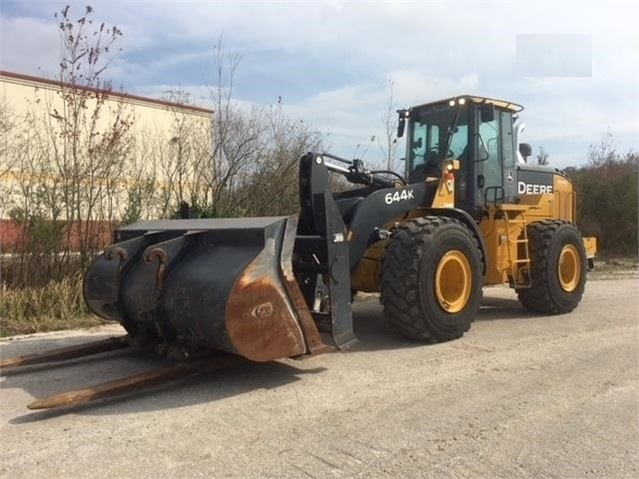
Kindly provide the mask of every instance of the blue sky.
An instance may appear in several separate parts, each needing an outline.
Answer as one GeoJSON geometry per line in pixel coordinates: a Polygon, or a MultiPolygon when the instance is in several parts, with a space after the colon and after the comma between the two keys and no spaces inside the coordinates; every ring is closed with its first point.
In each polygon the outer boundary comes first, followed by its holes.
{"type": "MultiPolygon", "coordinates": [[[[554,165],[562,167],[584,163],[589,144],[597,144],[608,129],[613,134],[618,151],[639,150],[639,9],[637,1],[431,2],[175,2],[92,1],[95,19],[116,25],[125,33],[118,44],[123,49],[108,71],[114,85],[129,92],[159,98],[164,90],[178,86],[191,92],[197,103],[207,106],[209,86],[213,83],[213,46],[222,31],[226,48],[240,52],[242,60],[236,74],[236,99],[243,104],[272,104],[281,95],[287,115],[307,121],[328,135],[326,145],[336,154],[352,157],[359,145],[360,153],[373,135],[381,135],[389,78],[395,82],[395,98],[398,108],[465,93],[508,99],[527,106],[521,116],[527,127],[524,140],[532,144],[535,152],[543,145],[554,165]],[[523,46],[517,47],[518,35],[550,35],[538,50],[539,74],[522,59],[523,46]]],[[[54,73],[59,54],[58,35],[53,13],[63,8],[66,2],[0,0],[0,69],[29,74],[54,73]]],[[[382,155],[377,145],[369,145],[365,159],[376,160],[382,155]]],[[[69,2],[77,15],[84,9],[85,2],[69,2]]]]}

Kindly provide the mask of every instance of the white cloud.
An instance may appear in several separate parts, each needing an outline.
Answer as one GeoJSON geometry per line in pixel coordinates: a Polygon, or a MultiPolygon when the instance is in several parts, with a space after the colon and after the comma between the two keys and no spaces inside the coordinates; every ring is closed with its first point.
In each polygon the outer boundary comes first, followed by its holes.
{"type": "MultiPolygon", "coordinates": [[[[528,138],[548,149],[566,150],[568,144],[575,149],[574,158],[585,155],[588,143],[594,143],[607,127],[624,139],[621,149],[633,147],[631,133],[637,131],[639,50],[637,39],[639,33],[636,3],[628,2],[511,2],[217,2],[103,2],[96,4],[96,17],[120,26],[124,32],[121,45],[125,52],[113,65],[111,73],[127,89],[156,96],[167,87],[180,84],[204,102],[203,83],[206,79],[201,67],[220,32],[224,32],[224,46],[244,53],[245,61],[238,70],[239,100],[245,104],[260,91],[267,91],[262,98],[280,94],[285,98],[285,111],[331,133],[332,146],[347,152],[381,130],[381,119],[386,103],[386,80],[394,79],[397,107],[408,106],[462,93],[482,94],[524,103],[527,108],[522,116],[528,125],[528,138]],[[516,75],[516,34],[578,34],[592,37],[592,78],[527,78],[516,75]],[[280,70],[272,64],[275,52],[287,58],[280,70]],[[247,71],[259,76],[254,80],[241,74],[247,71]]],[[[34,73],[33,64],[53,68],[58,60],[56,24],[34,18],[60,7],[51,3],[23,2],[12,19],[2,12],[2,68],[34,73]]],[[[72,1],[73,8],[80,13],[84,3],[72,1]]]]}
{"type": "Polygon", "coordinates": [[[33,18],[7,18],[1,15],[0,20],[0,69],[30,74],[45,74],[50,75],[56,72],[60,59],[59,34],[56,25],[52,22],[43,21],[33,18]]]}
{"type": "Polygon", "coordinates": [[[478,93],[480,83],[480,79],[478,73],[471,73],[457,78],[436,76],[417,69],[404,69],[392,71],[389,76],[395,83],[395,96],[399,106],[408,106],[423,103],[440,98],[444,98],[461,94],[467,94],[478,93]]]}

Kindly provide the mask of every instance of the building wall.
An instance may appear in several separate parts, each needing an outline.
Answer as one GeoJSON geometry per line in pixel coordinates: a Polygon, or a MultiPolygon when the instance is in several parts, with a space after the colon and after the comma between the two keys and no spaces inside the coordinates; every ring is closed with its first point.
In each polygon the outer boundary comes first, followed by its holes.
{"type": "MultiPolygon", "coordinates": [[[[112,91],[108,93],[110,106],[125,105],[135,117],[135,131],[139,133],[148,132],[154,132],[163,133],[167,135],[171,134],[173,120],[176,113],[188,115],[190,118],[207,123],[213,120],[213,110],[156,99],[149,98],[112,91]]],[[[37,102],[41,108],[47,107],[61,109],[62,101],[58,94],[61,90],[61,83],[51,80],[8,72],[0,71],[0,92],[4,102],[17,114],[23,113],[27,111],[31,103],[37,102]]],[[[82,91],[94,91],[96,90],[78,88],[82,91]]]]}
{"type": "Polygon", "coordinates": [[[98,190],[99,205],[92,204],[94,198],[88,193],[85,206],[78,207],[78,211],[86,210],[86,214],[75,213],[71,219],[65,205],[66,220],[119,221],[135,207],[139,207],[138,217],[145,218],[165,216],[181,199],[188,201],[194,190],[202,190],[207,179],[203,174],[211,154],[212,110],[125,94],[83,89],[73,89],[58,82],[0,71],[0,117],[3,137],[0,146],[0,219],[6,219],[22,210],[39,209],[42,214],[60,217],[54,204],[41,206],[49,200],[41,197],[56,195],[67,186],[71,170],[78,187],[98,190]],[[70,153],[70,142],[63,139],[60,117],[68,118],[70,114],[64,107],[74,102],[64,102],[65,94],[76,94],[86,99],[86,108],[81,108],[82,121],[78,133],[80,148],[77,154],[70,153]],[[113,148],[106,139],[115,131],[119,131],[118,148],[113,148]],[[93,122],[92,115],[100,97],[100,115],[93,122]],[[75,160],[81,167],[74,169],[71,165],[75,160]],[[118,167],[109,169],[111,162],[118,167]]]}

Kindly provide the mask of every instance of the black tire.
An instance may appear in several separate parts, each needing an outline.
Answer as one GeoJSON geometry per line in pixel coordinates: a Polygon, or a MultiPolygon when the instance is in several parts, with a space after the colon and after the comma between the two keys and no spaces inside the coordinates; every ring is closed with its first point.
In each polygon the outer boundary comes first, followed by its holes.
{"type": "Polygon", "coordinates": [[[468,330],[479,309],[482,290],[481,253],[478,243],[469,230],[458,220],[445,217],[428,216],[416,219],[405,224],[394,234],[383,257],[380,282],[381,300],[385,314],[391,324],[405,337],[430,342],[439,342],[459,338],[468,330]],[[458,278],[451,283],[450,278],[458,278]],[[442,301],[447,298],[450,302],[442,301]]]}
{"type": "Polygon", "coordinates": [[[551,315],[567,313],[575,309],[581,300],[585,288],[587,259],[581,235],[575,226],[567,222],[559,220],[546,220],[530,224],[527,229],[531,261],[531,287],[518,290],[518,298],[522,305],[531,311],[551,315]]]}

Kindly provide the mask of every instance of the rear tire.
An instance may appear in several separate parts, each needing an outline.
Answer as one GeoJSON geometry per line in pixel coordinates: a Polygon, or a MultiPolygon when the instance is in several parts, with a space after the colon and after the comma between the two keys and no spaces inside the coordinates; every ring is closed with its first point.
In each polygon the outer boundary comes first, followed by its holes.
{"type": "Polygon", "coordinates": [[[587,259],[581,235],[574,225],[560,220],[545,220],[528,225],[528,235],[531,254],[531,288],[518,290],[518,298],[522,305],[531,311],[551,315],[568,313],[575,309],[581,300],[585,288],[587,259]]]}
{"type": "Polygon", "coordinates": [[[382,261],[380,288],[384,312],[390,323],[405,337],[430,342],[447,341],[461,337],[469,328],[479,309],[482,290],[481,255],[478,243],[469,230],[460,222],[453,218],[429,216],[408,222],[392,237],[382,261]]]}

